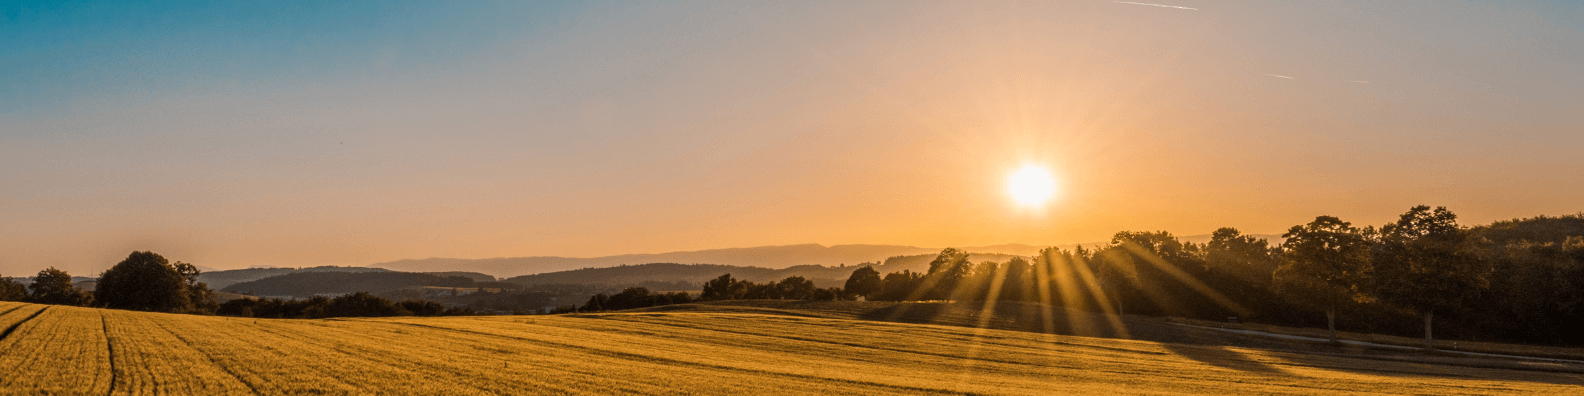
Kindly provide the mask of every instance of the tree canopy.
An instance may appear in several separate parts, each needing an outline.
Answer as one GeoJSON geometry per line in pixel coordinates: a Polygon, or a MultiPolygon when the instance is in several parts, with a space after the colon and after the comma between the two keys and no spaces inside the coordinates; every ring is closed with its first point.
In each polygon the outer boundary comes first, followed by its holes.
{"type": "MultiPolygon", "coordinates": [[[[100,305],[111,308],[163,312],[173,312],[188,311],[194,308],[187,277],[161,255],[145,251],[134,251],[125,259],[108,270],[101,276],[94,294],[100,305]]],[[[184,265],[195,279],[197,273],[196,268],[190,265],[184,265]]]]}
{"type": "Polygon", "coordinates": [[[1333,216],[1319,216],[1309,224],[1293,226],[1284,236],[1286,240],[1282,246],[1285,251],[1283,264],[1272,275],[1278,292],[1292,302],[1326,311],[1331,340],[1336,341],[1334,318],[1336,309],[1347,300],[1362,301],[1370,299],[1364,290],[1365,282],[1371,274],[1370,247],[1363,231],[1333,216]]]}
{"type": "Polygon", "coordinates": [[[28,301],[42,304],[75,305],[81,306],[92,304],[93,296],[73,284],[71,275],[64,271],[51,267],[40,272],[29,287],[30,291],[28,301]]]}
{"type": "Polygon", "coordinates": [[[0,278],[0,301],[24,301],[27,297],[27,290],[26,286],[9,278],[0,278]]]}
{"type": "Polygon", "coordinates": [[[863,296],[867,297],[880,291],[883,281],[879,272],[871,266],[863,266],[853,271],[851,275],[845,283],[844,286],[845,291],[854,295],[863,296]]]}
{"type": "Polygon", "coordinates": [[[1468,232],[1456,223],[1456,215],[1444,207],[1438,207],[1432,211],[1429,206],[1419,205],[1402,214],[1398,221],[1383,226],[1374,250],[1374,259],[1378,280],[1377,293],[1385,300],[1420,313],[1425,320],[1425,348],[1432,348],[1431,323],[1435,311],[1455,308],[1490,286],[1489,276],[1492,271],[1489,262],[1476,257],[1468,232]]]}

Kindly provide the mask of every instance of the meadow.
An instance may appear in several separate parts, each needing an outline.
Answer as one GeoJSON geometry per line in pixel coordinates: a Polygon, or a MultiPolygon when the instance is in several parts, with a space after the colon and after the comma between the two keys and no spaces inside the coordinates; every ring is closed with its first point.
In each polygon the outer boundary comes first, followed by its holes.
{"type": "Polygon", "coordinates": [[[792,310],[746,306],[674,308],[670,310],[545,316],[410,317],[351,319],[262,319],[198,316],[0,302],[0,394],[712,394],[1248,394],[1385,393],[1444,394],[1576,394],[1584,389],[1584,376],[1576,372],[1480,367],[1334,353],[1050,334],[989,326],[981,328],[842,317],[839,309],[828,315],[804,314],[792,310]]]}

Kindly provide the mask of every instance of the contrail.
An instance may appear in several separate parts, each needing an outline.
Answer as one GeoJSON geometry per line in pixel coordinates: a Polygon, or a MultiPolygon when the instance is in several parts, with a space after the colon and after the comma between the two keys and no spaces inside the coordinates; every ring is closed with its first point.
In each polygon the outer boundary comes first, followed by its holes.
{"type": "Polygon", "coordinates": [[[1268,76],[1286,79],[1294,79],[1294,77],[1280,75],[1270,74],[1264,74],[1262,75],[1268,76]]]}
{"type": "Polygon", "coordinates": [[[1359,83],[1368,84],[1372,83],[1370,81],[1358,80],[1354,80],[1350,82],[1359,83]]]}
{"type": "Polygon", "coordinates": [[[1119,1],[1113,1],[1116,3],[1138,5],[1151,6],[1171,8],[1189,10],[1199,10],[1196,8],[1184,7],[1178,6],[1155,4],[1133,2],[1119,1]]]}

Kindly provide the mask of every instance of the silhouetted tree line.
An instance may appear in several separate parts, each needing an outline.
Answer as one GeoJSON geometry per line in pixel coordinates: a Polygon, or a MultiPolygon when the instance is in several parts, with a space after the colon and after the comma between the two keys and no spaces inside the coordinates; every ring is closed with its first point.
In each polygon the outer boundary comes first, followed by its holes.
{"type": "Polygon", "coordinates": [[[52,267],[42,271],[25,288],[19,283],[8,279],[0,280],[0,300],[23,301],[44,304],[87,306],[147,311],[206,314],[213,312],[217,306],[213,299],[213,293],[204,283],[196,280],[201,271],[191,264],[179,262],[172,264],[156,253],[134,251],[125,259],[102,274],[98,280],[94,292],[87,291],[72,282],[72,277],[66,272],[52,267]]]}
{"type": "Polygon", "coordinates": [[[439,303],[420,300],[392,301],[362,292],[333,298],[319,297],[303,300],[255,299],[241,298],[218,305],[206,284],[197,280],[201,272],[196,266],[181,262],[172,263],[156,253],[135,251],[98,277],[94,292],[88,292],[72,283],[72,278],[67,272],[52,268],[41,271],[27,287],[10,279],[0,279],[0,301],[23,301],[44,304],[87,306],[144,311],[280,318],[312,318],[362,316],[402,316],[469,315],[473,310],[466,308],[446,308],[439,303]]]}
{"type": "Polygon", "coordinates": [[[359,292],[332,298],[320,296],[302,300],[260,299],[239,298],[220,304],[217,314],[229,316],[265,318],[314,318],[349,317],[427,316],[474,315],[472,308],[459,307],[447,308],[441,303],[414,299],[396,302],[364,292],[359,292]]]}
{"type": "MultiPolygon", "coordinates": [[[[1434,324],[1462,339],[1584,345],[1584,214],[1508,221],[1472,228],[1458,226],[1454,213],[1442,207],[1417,206],[1382,227],[1359,228],[1332,216],[1319,216],[1312,222],[1291,227],[1278,247],[1229,227],[1216,230],[1207,244],[1183,243],[1167,232],[1118,232],[1106,246],[1068,250],[1048,248],[1032,259],[1015,258],[1006,262],[969,263],[967,251],[944,249],[923,273],[904,271],[881,275],[869,266],[853,271],[844,292],[878,301],[954,300],[959,301],[1026,301],[1100,312],[1177,316],[1218,320],[1229,317],[1290,325],[1328,325],[1334,333],[1339,315],[1349,318],[1343,327],[1357,331],[1410,335],[1422,330],[1428,348],[1434,324]]],[[[747,288],[718,280],[706,285],[704,297],[748,298],[747,288]]]]}
{"type": "Polygon", "coordinates": [[[761,283],[735,279],[731,274],[724,274],[705,283],[700,296],[701,301],[748,299],[813,300],[851,300],[852,298],[840,288],[817,288],[812,281],[800,276],[791,276],[778,281],[769,281],[761,283]]]}
{"type": "Polygon", "coordinates": [[[609,295],[602,293],[591,296],[585,304],[576,309],[580,312],[592,312],[630,309],[689,303],[695,301],[687,292],[654,293],[644,287],[629,287],[618,293],[609,295]]]}
{"type": "MultiPolygon", "coordinates": [[[[612,295],[602,293],[593,296],[583,305],[574,310],[581,312],[592,312],[629,309],[688,303],[696,301],[747,299],[816,300],[849,300],[854,299],[840,288],[816,288],[813,282],[800,276],[792,276],[779,281],[759,283],[735,279],[731,274],[724,274],[705,283],[701,294],[696,298],[685,292],[657,293],[652,292],[645,287],[631,287],[612,295]]],[[[561,308],[553,313],[560,313],[574,311],[569,308],[561,308]]]]}

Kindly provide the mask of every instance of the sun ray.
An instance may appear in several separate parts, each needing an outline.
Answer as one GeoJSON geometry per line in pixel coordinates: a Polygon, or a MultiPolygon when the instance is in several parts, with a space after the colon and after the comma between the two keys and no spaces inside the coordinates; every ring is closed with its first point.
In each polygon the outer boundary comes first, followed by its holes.
{"type": "Polygon", "coordinates": [[[1251,311],[1244,307],[1173,265],[1144,248],[1132,243],[1122,243],[1122,247],[1142,259],[1147,263],[1161,270],[1222,307],[1229,309],[1242,316],[1248,316],[1251,311]]]}
{"type": "Polygon", "coordinates": [[[1071,268],[1076,271],[1083,283],[1092,287],[1085,287],[1093,297],[1112,328],[1122,338],[1130,338],[1129,333],[1121,318],[1122,313],[1118,309],[1119,305],[1114,307],[1111,300],[1101,288],[1097,278],[1080,256],[1075,256],[1071,268]]]}

